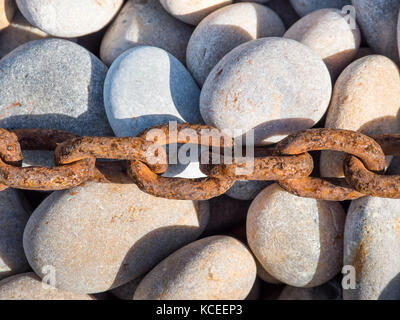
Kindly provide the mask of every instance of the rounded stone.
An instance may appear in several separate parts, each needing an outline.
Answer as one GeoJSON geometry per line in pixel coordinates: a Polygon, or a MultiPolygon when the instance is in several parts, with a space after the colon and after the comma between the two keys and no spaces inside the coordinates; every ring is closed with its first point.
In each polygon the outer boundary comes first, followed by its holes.
{"type": "Polygon", "coordinates": [[[113,63],[106,77],[104,88],[104,99],[107,116],[114,133],[118,136],[135,136],[147,129],[156,125],[166,124],[170,121],[201,123],[202,119],[199,110],[199,102],[200,90],[190,74],[182,64],[173,56],[164,50],[159,48],[147,46],[139,46],[128,50],[113,63]]]}
{"type": "Polygon", "coordinates": [[[234,199],[241,200],[252,200],[266,187],[272,183],[268,181],[243,181],[239,180],[234,183],[234,184],[225,194],[234,199]]]}
{"type": "MultiPolygon", "coordinates": [[[[386,57],[378,55],[371,55],[357,60],[348,66],[342,73],[337,80],[334,87],[332,98],[327,114],[325,125],[327,128],[352,130],[361,132],[368,135],[374,134],[393,133],[400,131],[399,121],[400,81],[399,69],[396,64],[386,57]]],[[[325,177],[344,177],[343,166],[344,154],[339,152],[329,151],[321,152],[320,169],[321,175],[325,177]]]]}
{"type": "Polygon", "coordinates": [[[134,185],[88,183],[69,190],[55,192],[45,199],[34,212],[29,220],[24,233],[24,247],[27,258],[32,268],[41,277],[45,276],[42,267],[50,265],[55,268],[57,281],[56,287],[63,290],[81,293],[94,293],[103,292],[120,286],[146,273],[160,261],[174,251],[197,238],[202,232],[207,224],[209,213],[208,202],[180,201],[157,198],[142,192],[134,185]]]}
{"type": "Polygon", "coordinates": [[[267,2],[267,6],[276,12],[280,17],[284,23],[287,28],[288,28],[294,24],[300,17],[299,16],[290,3],[289,0],[270,0],[268,1],[267,2]]]}
{"type": "Polygon", "coordinates": [[[78,294],[64,291],[54,288],[42,283],[41,279],[31,272],[29,273],[19,274],[2,280],[0,283],[0,300],[94,300],[94,298],[89,295],[83,294],[78,294]]]}
{"type": "MultiPolygon", "coordinates": [[[[387,199],[371,197],[365,197],[351,202],[346,219],[344,238],[344,265],[350,267],[349,269],[352,274],[344,275],[348,280],[350,275],[355,280],[355,289],[343,289],[343,296],[344,300],[387,300],[391,299],[400,300],[400,212],[399,208],[400,204],[400,200],[396,199],[387,199]]],[[[347,284],[347,279],[343,279],[347,284]]]]}
{"type": "Polygon", "coordinates": [[[232,3],[232,0],[202,0],[198,1],[176,0],[160,0],[160,2],[166,11],[168,12],[176,18],[188,24],[193,25],[197,25],[201,20],[214,11],[222,7],[232,3]]]}
{"type": "Polygon", "coordinates": [[[257,276],[264,281],[270,284],[281,284],[282,282],[276,279],[267,272],[261,265],[258,261],[259,260],[256,260],[257,270],[257,276]]]}
{"type": "Polygon", "coordinates": [[[22,241],[24,229],[29,218],[29,212],[27,212],[23,204],[25,200],[20,192],[14,189],[7,189],[0,192],[0,201],[2,205],[0,208],[0,279],[19,273],[24,272],[29,269],[29,266],[24,253],[22,241]]]}
{"type": "Polygon", "coordinates": [[[134,295],[137,288],[143,277],[139,277],[127,283],[112,290],[111,291],[112,294],[119,299],[124,300],[133,300],[134,295]]]}
{"type": "Polygon", "coordinates": [[[283,35],[285,31],[285,27],[282,21],[274,11],[265,6],[259,4],[246,2],[248,3],[238,3],[224,7],[214,12],[201,21],[191,36],[187,49],[186,58],[186,62],[189,69],[198,83],[203,85],[207,77],[215,65],[229,52],[236,47],[244,43],[258,38],[275,36],[279,37],[283,35]]]}
{"type": "Polygon", "coordinates": [[[14,0],[0,0],[0,30],[7,28],[10,24],[14,15],[15,11],[15,7],[14,0]]]}
{"type": "Polygon", "coordinates": [[[345,212],[339,203],[298,197],[283,190],[277,184],[273,184],[262,191],[254,200],[250,207],[247,218],[247,240],[252,251],[264,269],[274,278],[289,285],[299,287],[315,287],[327,282],[335,276],[342,268],[343,244],[343,235],[345,219],[345,212]]]}
{"type": "Polygon", "coordinates": [[[399,61],[399,54],[397,44],[397,24],[400,6],[400,1],[396,0],[352,0],[352,3],[356,10],[357,16],[357,21],[359,24],[366,40],[369,45],[376,53],[384,55],[397,62],[399,61]]]}
{"type": "Polygon", "coordinates": [[[235,138],[240,137],[254,130],[254,144],[259,145],[274,143],[295,132],[310,128],[322,118],[328,106],[331,95],[331,81],[329,72],[322,59],[309,48],[295,40],[271,37],[254,40],[241,45],[230,52],[214,67],[203,87],[200,98],[200,111],[204,120],[208,125],[227,130],[235,138]]]}
{"type": "Polygon", "coordinates": [[[169,52],[177,58],[183,63],[185,63],[186,48],[193,29],[189,26],[169,15],[160,4],[159,0],[131,0],[126,2],[123,8],[106,33],[101,44],[100,55],[102,60],[109,65],[121,54],[128,49],[138,45],[147,45],[161,48],[169,52]]]}
{"type": "Polygon", "coordinates": [[[2,89],[0,93],[0,126],[4,128],[37,128],[66,130],[82,135],[111,135],[112,131],[106,118],[103,100],[103,87],[107,69],[101,61],[85,49],[70,41],[59,39],[45,39],[29,42],[19,47],[0,61],[0,67],[2,71],[0,75],[0,85],[2,89]]]}
{"type": "Polygon", "coordinates": [[[348,17],[342,14],[341,10],[333,9],[322,9],[313,12],[304,17],[297,22],[285,33],[284,37],[298,41],[310,48],[323,59],[334,80],[348,64],[352,62],[359,49],[361,40],[361,34],[357,25],[354,29],[348,22],[348,17]]]}
{"type": "Polygon", "coordinates": [[[124,1],[122,0],[75,0],[72,5],[70,2],[63,0],[44,1],[40,0],[15,0],[21,12],[30,23],[47,33],[57,37],[77,37],[93,33],[101,29],[109,23],[119,10],[124,1]]]}
{"type": "Polygon", "coordinates": [[[342,290],[341,286],[339,282],[335,280],[332,280],[327,283],[321,286],[313,288],[300,288],[289,286],[285,286],[278,299],[279,300],[342,300],[342,290]]]}
{"type": "Polygon", "coordinates": [[[213,236],[196,241],[178,250],[158,264],[151,272],[147,274],[138,287],[133,300],[244,300],[250,292],[256,279],[256,267],[253,257],[246,247],[239,241],[233,238],[225,236],[213,236]]]}
{"type": "Polygon", "coordinates": [[[347,5],[351,5],[351,0],[290,0],[290,2],[294,8],[297,13],[301,16],[304,16],[314,11],[325,8],[334,8],[341,9],[345,6],[347,5]]]}

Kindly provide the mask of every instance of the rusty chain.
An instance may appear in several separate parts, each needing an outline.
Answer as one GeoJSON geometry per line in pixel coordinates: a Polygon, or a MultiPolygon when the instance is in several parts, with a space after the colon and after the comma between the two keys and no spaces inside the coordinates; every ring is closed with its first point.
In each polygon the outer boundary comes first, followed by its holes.
{"type": "Polygon", "coordinates": [[[386,164],[385,155],[400,155],[400,134],[374,136],[370,137],[354,131],[329,129],[310,129],[290,135],[272,148],[261,148],[263,154],[251,157],[230,158],[233,161],[224,161],[235,146],[234,140],[217,129],[204,125],[178,124],[173,130],[169,125],[159,126],[147,130],[137,137],[81,137],[71,133],[57,130],[29,129],[6,130],[0,128],[0,190],[10,187],[20,189],[49,191],[67,189],[89,181],[108,183],[134,183],[143,191],[158,197],[185,200],[206,200],[225,193],[237,180],[264,180],[277,181],[282,188],[298,196],[333,201],[353,200],[367,195],[388,198],[400,198],[400,176],[385,176],[384,172],[386,164]],[[168,158],[165,146],[173,144],[189,144],[206,147],[208,153],[200,159],[209,159],[200,164],[200,169],[207,177],[195,179],[173,178],[162,176],[168,168],[168,158]],[[309,151],[331,150],[344,152],[346,156],[344,163],[345,178],[327,178],[311,177],[315,164],[309,151]],[[24,149],[54,151],[55,166],[51,168],[34,166],[22,167],[24,149]],[[215,163],[209,160],[217,155],[220,161],[215,163]]]}

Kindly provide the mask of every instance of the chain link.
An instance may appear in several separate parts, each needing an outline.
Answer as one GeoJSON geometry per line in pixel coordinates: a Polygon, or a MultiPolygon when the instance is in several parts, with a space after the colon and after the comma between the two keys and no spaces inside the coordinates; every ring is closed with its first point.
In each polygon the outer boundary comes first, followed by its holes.
{"type": "Polygon", "coordinates": [[[263,156],[252,156],[232,157],[232,151],[235,147],[234,140],[216,128],[203,125],[179,124],[174,127],[167,125],[155,127],[147,130],[137,137],[80,137],[74,134],[57,130],[29,129],[6,130],[0,128],[0,190],[10,187],[14,188],[45,191],[67,189],[89,181],[108,183],[135,183],[143,191],[158,197],[185,200],[206,200],[225,193],[237,180],[264,180],[277,181],[281,187],[297,196],[334,201],[353,200],[367,195],[388,198],[400,198],[400,176],[387,176],[383,174],[386,166],[385,155],[400,155],[400,134],[369,137],[358,132],[346,130],[324,129],[311,129],[292,134],[280,142],[272,149],[268,147],[262,148],[263,156]],[[165,147],[172,144],[190,144],[207,149],[201,156],[200,169],[207,177],[195,179],[173,178],[161,176],[168,168],[168,157],[165,147]],[[315,163],[309,152],[323,150],[341,151],[347,154],[344,163],[345,178],[327,178],[311,177],[315,163]],[[22,153],[24,149],[54,151],[55,167],[22,167],[22,153]],[[219,162],[210,161],[218,158],[219,162]]]}

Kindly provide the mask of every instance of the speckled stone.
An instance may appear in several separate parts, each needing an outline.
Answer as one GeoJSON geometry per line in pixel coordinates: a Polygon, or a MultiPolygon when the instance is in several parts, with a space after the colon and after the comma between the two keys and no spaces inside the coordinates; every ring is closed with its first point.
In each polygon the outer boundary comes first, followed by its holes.
{"type": "Polygon", "coordinates": [[[123,285],[112,290],[111,291],[113,295],[119,299],[124,300],[133,300],[134,295],[137,288],[143,277],[139,277],[123,285]]]}
{"type": "Polygon", "coordinates": [[[168,51],[183,63],[185,63],[186,48],[192,32],[193,28],[174,18],[165,11],[158,0],[131,0],[126,2],[123,8],[107,32],[102,42],[100,53],[101,58],[108,66],[122,53],[128,49],[141,44],[158,47],[168,51]]]}
{"type": "Polygon", "coordinates": [[[273,184],[262,191],[254,200],[250,207],[247,218],[247,237],[250,248],[262,266],[270,275],[284,283],[298,287],[311,287],[318,286],[332,279],[342,269],[343,241],[343,234],[345,219],[345,212],[339,203],[298,197],[283,190],[277,184],[273,184]]]}
{"type": "Polygon", "coordinates": [[[291,39],[296,40],[309,47],[323,59],[329,70],[333,79],[336,79],[337,77],[348,64],[352,62],[360,46],[361,36],[358,26],[353,30],[345,15],[341,14],[341,10],[333,9],[322,9],[313,12],[304,17],[297,22],[285,33],[284,37],[291,39]]]}
{"type": "Polygon", "coordinates": [[[176,18],[188,24],[193,25],[197,25],[201,20],[214,11],[224,6],[232,3],[232,0],[201,0],[197,1],[177,0],[160,0],[160,2],[166,11],[168,12],[176,18]]]}
{"type": "Polygon", "coordinates": [[[98,293],[121,286],[147,272],[169,254],[186,244],[196,239],[203,231],[207,223],[209,215],[208,202],[179,201],[157,198],[142,192],[134,185],[125,185],[89,183],[66,191],[58,191],[53,193],[43,201],[30,218],[24,233],[24,249],[31,267],[39,276],[43,276],[42,267],[48,265],[54,266],[57,278],[56,288],[81,293],[98,293]]]}
{"type": "Polygon", "coordinates": [[[253,257],[246,247],[239,241],[233,238],[225,236],[213,236],[196,241],[178,250],[158,264],[140,283],[134,295],[134,300],[229,300],[240,300],[245,299],[251,290],[256,277],[256,267],[253,257]]]}
{"type": "Polygon", "coordinates": [[[257,270],[257,276],[264,281],[270,284],[281,284],[282,282],[276,279],[267,272],[258,261],[259,260],[256,260],[257,270]]]}
{"type": "Polygon", "coordinates": [[[219,9],[208,16],[197,26],[190,39],[187,50],[186,58],[186,62],[189,69],[198,83],[202,86],[210,72],[217,63],[230,51],[245,42],[259,38],[275,36],[279,37],[283,35],[285,31],[285,27],[282,21],[274,11],[263,5],[252,3],[237,3],[219,9]]]}
{"type": "Polygon", "coordinates": [[[285,286],[278,299],[279,300],[342,300],[342,291],[341,284],[335,278],[324,285],[312,288],[300,288],[289,286],[285,286]]]}
{"type": "Polygon", "coordinates": [[[9,26],[11,22],[15,12],[15,7],[14,0],[0,0],[0,30],[1,30],[9,26]]]}
{"type": "MultiPolygon", "coordinates": [[[[396,64],[388,58],[378,55],[371,55],[360,59],[349,65],[342,73],[337,80],[335,85],[331,102],[327,114],[325,127],[329,128],[359,131],[366,134],[371,134],[394,133],[399,131],[400,127],[398,115],[400,108],[400,79],[399,70],[396,64]]],[[[325,151],[321,153],[320,168],[321,175],[327,177],[343,177],[343,163],[344,157],[343,153],[330,151],[325,151]]]]}
{"type": "Polygon", "coordinates": [[[234,199],[241,200],[252,200],[266,187],[271,184],[271,182],[265,181],[236,181],[234,184],[226,193],[228,196],[234,199]]]}
{"type": "Polygon", "coordinates": [[[22,201],[26,201],[20,192],[14,189],[7,189],[0,192],[0,201],[2,205],[0,208],[0,279],[28,270],[29,266],[24,253],[22,242],[23,232],[29,217],[29,214],[23,205],[22,201]]]}
{"type": "Polygon", "coordinates": [[[35,0],[16,0],[18,7],[27,20],[33,25],[39,28],[49,34],[59,37],[77,37],[93,33],[101,29],[109,23],[123,4],[123,0],[76,0],[72,3],[64,0],[53,0],[49,1],[35,0]]]}
{"type": "Polygon", "coordinates": [[[240,136],[240,130],[244,133],[254,128],[254,143],[259,145],[277,142],[291,133],[310,128],[321,119],[327,108],[331,97],[331,81],[329,72],[321,58],[304,45],[294,40],[270,37],[250,41],[234,49],[229,53],[214,67],[203,87],[200,98],[200,111],[206,123],[221,129],[239,129],[232,133],[235,138],[240,136]]]}
{"type": "Polygon", "coordinates": [[[147,46],[140,46],[128,50],[113,63],[106,77],[104,88],[104,99],[107,116],[113,130],[117,136],[135,136],[148,128],[173,121],[196,123],[201,123],[202,119],[199,110],[199,102],[200,90],[190,74],[176,58],[164,50],[159,48],[147,46]]]}
{"type": "Polygon", "coordinates": [[[367,197],[352,201],[347,214],[344,237],[344,265],[349,265],[355,267],[356,289],[343,289],[343,298],[346,300],[374,300],[379,299],[384,300],[391,299],[400,300],[400,294],[400,200],[396,199],[386,199],[371,197],[367,197]]]}
{"type": "Polygon", "coordinates": [[[47,286],[43,286],[41,279],[31,272],[17,275],[4,279],[0,283],[0,300],[94,300],[94,298],[89,295],[83,294],[77,294],[60,290],[47,286]]]}
{"type": "Polygon", "coordinates": [[[351,5],[351,0],[290,0],[290,2],[296,11],[300,16],[304,16],[316,10],[322,9],[325,8],[334,8],[341,9],[345,6],[347,5],[351,5]]]}
{"type": "Polygon", "coordinates": [[[400,0],[352,0],[352,3],[356,10],[357,14],[357,20],[361,28],[366,40],[370,47],[376,51],[376,53],[384,55],[397,62],[399,61],[399,56],[397,44],[397,23],[400,6],[400,0]]]}

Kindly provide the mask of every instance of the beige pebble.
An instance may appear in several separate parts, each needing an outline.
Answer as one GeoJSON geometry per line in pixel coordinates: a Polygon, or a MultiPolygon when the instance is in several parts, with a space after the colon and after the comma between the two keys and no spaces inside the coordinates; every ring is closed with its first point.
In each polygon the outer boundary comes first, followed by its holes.
{"type": "Polygon", "coordinates": [[[14,0],[0,0],[0,30],[1,30],[9,26],[11,22],[15,12],[15,5],[14,0]]]}
{"type": "Polygon", "coordinates": [[[203,85],[210,72],[217,63],[229,52],[236,47],[251,40],[264,37],[279,37],[283,35],[285,31],[285,27],[282,21],[274,11],[265,6],[254,3],[238,3],[221,8],[214,12],[201,21],[191,36],[187,49],[186,62],[189,69],[199,85],[203,85]]]}
{"type": "Polygon", "coordinates": [[[160,4],[158,0],[129,0],[124,6],[106,33],[102,41],[100,51],[100,56],[104,63],[109,65],[121,54],[128,49],[138,45],[146,45],[158,47],[167,51],[176,57],[183,63],[185,63],[186,48],[193,29],[189,26],[169,15],[160,4]]]}
{"type": "Polygon", "coordinates": [[[208,220],[209,212],[208,202],[181,201],[156,198],[141,191],[134,185],[88,183],[65,191],[56,191],[44,200],[31,216],[24,233],[24,247],[27,258],[35,273],[42,277],[45,275],[44,266],[51,266],[55,268],[57,280],[56,287],[63,290],[81,293],[94,293],[103,292],[122,285],[147,272],[159,262],[171,253],[194,240],[202,233],[208,220]]]}
{"type": "Polygon", "coordinates": [[[201,20],[214,11],[224,6],[232,3],[232,0],[199,0],[195,1],[179,0],[160,0],[160,2],[165,9],[167,11],[176,18],[188,24],[193,25],[197,25],[201,20]]]}
{"type": "Polygon", "coordinates": [[[262,191],[254,200],[249,209],[247,220],[247,237],[250,248],[262,266],[271,276],[284,283],[298,287],[311,287],[318,286],[330,280],[341,270],[343,250],[343,233],[345,218],[345,212],[339,203],[298,197],[283,190],[277,184],[273,184],[262,191]]]}
{"type": "Polygon", "coordinates": [[[340,282],[334,279],[323,285],[312,288],[300,288],[289,286],[285,286],[278,299],[279,300],[342,300],[342,290],[340,282]]]}
{"type": "Polygon", "coordinates": [[[336,79],[342,70],[352,61],[358,50],[360,45],[361,37],[360,31],[357,25],[353,28],[348,22],[348,17],[342,14],[341,10],[335,9],[321,9],[308,14],[297,22],[285,33],[284,37],[298,41],[309,47],[323,59],[329,70],[333,79],[336,79]]]}
{"type": "MultiPolygon", "coordinates": [[[[395,133],[400,130],[398,114],[400,109],[400,79],[399,70],[396,64],[388,58],[380,55],[371,55],[360,59],[349,65],[338,78],[334,87],[332,98],[327,114],[325,127],[336,129],[343,129],[359,131],[365,134],[395,133]]],[[[344,157],[343,153],[328,151],[321,154],[320,169],[322,176],[329,177],[343,177],[343,161],[344,157]]]]}
{"type": "Polygon", "coordinates": [[[42,282],[41,279],[31,272],[17,275],[4,279],[0,283],[0,300],[94,300],[94,298],[89,295],[83,294],[78,294],[60,290],[49,286],[42,282]]]}
{"type": "Polygon", "coordinates": [[[252,289],[256,276],[256,267],[254,259],[246,247],[239,241],[229,236],[213,236],[196,241],[180,249],[158,264],[141,282],[135,293],[134,300],[211,300],[242,300],[246,298],[252,289]]]}
{"type": "Polygon", "coordinates": [[[270,284],[281,284],[282,282],[276,279],[267,272],[258,261],[259,260],[256,260],[257,270],[257,276],[264,281],[270,284]]]}

